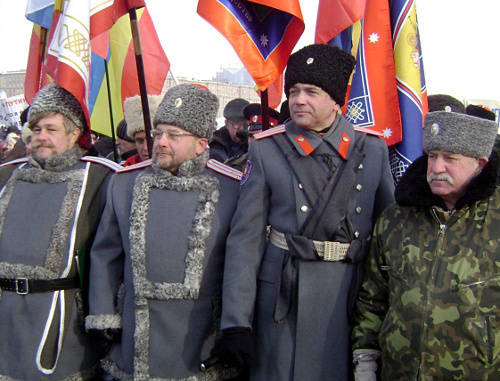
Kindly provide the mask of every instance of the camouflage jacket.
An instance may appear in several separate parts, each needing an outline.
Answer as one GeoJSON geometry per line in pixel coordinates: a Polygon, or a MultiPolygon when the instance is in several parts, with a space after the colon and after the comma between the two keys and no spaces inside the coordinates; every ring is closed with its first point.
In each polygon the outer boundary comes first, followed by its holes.
{"type": "Polygon", "coordinates": [[[455,212],[448,213],[440,198],[432,194],[425,179],[426,157],[419,158],[408,170],[396,189],[396,203],[386,209],[376,223],[362,287],[357,302],[353,335],[353,349],[376,349],[381,351],[381,380],[500,380],[500,188],[495,186],[499,160],[495,154],[480,175],[471,182],[465,195],[457,202],[455,212]]]}

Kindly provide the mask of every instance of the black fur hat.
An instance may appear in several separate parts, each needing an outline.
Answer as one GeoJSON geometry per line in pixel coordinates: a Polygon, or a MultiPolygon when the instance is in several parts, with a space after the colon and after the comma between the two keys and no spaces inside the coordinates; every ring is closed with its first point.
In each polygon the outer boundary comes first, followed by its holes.
{"type": "Polygon", "coordinates": [[[479,105],[473,105],[471,104],[466,107],[465,112],[468,115],[474,116],[485,119],[493,121],[496,121],[496,116],[494,112],[483,106],[479,105]]]}
{"type": "Polygon", "coordinates": [[[291,55],[288,61],[285,76],[285,95],[289,98],[290,87],[298,83],[315,85],[319,87],[329,94],[335,102],[342,106],[344,105],[348,82],[355,65],[355,60],[353,56],[339,48],[321,44],[313,44],[303,48],[291,55]]]}
{"type": "Polygon", "coordinates": [[[458,113],[465,114],[465,107],[463,103],[455,98],[449,95],[443,94],[437,94],[433,95],[428,95],[428,104],[429,112],[441,111],[445,111],[458,113]]]}

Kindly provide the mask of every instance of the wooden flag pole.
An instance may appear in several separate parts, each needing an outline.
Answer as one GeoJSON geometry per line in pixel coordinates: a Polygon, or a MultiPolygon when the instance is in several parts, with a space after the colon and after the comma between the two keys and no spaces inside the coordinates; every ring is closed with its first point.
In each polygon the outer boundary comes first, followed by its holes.
{"type": "Polygon", "coordinates": [[[152,127],[148,98],[147,89],[144,70],[144,66],[142,52],[142,47],[137,16],[136,7],[129,10],[132,35],[134,43],[134,49],[136,61],[142,105],[146,139],[147,139],[148,151],[149,157],[152,158],[152,149],[153,141],[151,135],[151,125],[152,127]]]}
{"type": "Polygon", "coordinates": [[[268,129],[269,129],[269,108],[268,95],[268,91],[267,89],[263,91],[261,91],[261,99],[262,119],[262,130],[264,131],[268,129]]]}
{"type": "Polygon", "coordinates": [[[110,115],[111,132],[112,142],[114,157],[114,161],[118,163],[120,162],[120,156],[117,150],[115,133],[114,124],[113,112],[110,85],[107,59],[104,59],[105,71],[106,82],[108,99],[110,115]]]}

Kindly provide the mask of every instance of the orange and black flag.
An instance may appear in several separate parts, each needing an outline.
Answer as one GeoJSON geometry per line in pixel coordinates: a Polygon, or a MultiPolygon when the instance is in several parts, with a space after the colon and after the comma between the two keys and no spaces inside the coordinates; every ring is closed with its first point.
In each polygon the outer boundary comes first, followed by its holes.
{"type": "Polygon", "coordinates": [[[286,66],[289,56],[303,32],[305,27],[304,21],[298,0],[255,0],[251,1],[243,0],[238,1],[224,0],[199,0],[197,13],[218,30],[230,43],[260,90],[264,91],[279,78],[286,66]]]}

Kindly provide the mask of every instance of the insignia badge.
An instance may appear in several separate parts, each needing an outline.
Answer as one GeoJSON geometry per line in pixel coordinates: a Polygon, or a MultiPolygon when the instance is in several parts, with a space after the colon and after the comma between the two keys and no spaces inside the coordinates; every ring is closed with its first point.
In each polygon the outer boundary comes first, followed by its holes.
{"type": "Polygon", "coordinates": [[[446,107],[445,105],[444,111],[449,112],[453,111],[452,110],[452,109],[448,104],[446,107]]]}
{"type": "Polygon", "coordinates": [[[248,179],[249,178],[252,167],[252,164],[250,160],[247,160],[240,183],[240,185],[243,185],[248,179]]]}
{"type": "Polygon", "coordinates": [[[182,100],[181,98],[177,98],[174,103],[175,107],[178,108],[182,105],[182,100]]]}
{"type": "Polygon", "coordinates": [[[311,58],[308,58],[306,62],[308,65],[313,63],[314,62],[314,58],[310,57],[311,58]]]}
{"type": "Polygon", "coordinates": [[[437,135],[439,133],[440,127],[438,123],[434,123],[431,125],[431,129],[430,131],[432,135],[437,135]]]}

